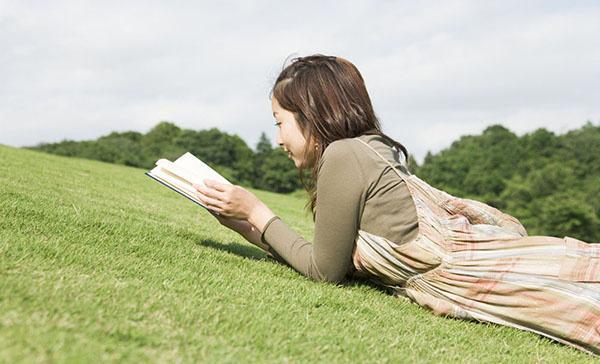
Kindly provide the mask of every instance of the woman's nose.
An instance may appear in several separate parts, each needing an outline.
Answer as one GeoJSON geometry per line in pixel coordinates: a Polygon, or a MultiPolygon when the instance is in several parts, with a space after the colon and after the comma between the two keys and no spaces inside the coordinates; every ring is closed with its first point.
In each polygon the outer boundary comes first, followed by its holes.
{"type": "Polygon", "coordinates": [[[281,132],[278,130],[276,134],[276,142],[279,146],[283,146],[283,141],[281,137],[281,132]]]}

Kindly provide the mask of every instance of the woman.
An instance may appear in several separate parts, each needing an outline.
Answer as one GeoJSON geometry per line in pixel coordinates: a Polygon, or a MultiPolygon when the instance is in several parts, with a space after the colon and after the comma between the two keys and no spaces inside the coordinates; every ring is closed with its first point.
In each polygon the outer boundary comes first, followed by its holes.
{"type": "Polygon", "coordinates": [[[361,75],[353,64],[341,58],[316,55],[296,59],[281,72],[272,90],[272,108],[278,129],[277,142],[288,154],[298,169],[311,169],[313,183],[309,183],[310,205],[315,223],[315,235],[312,245],[292,230],[252,193],[238,186],[227,186],[208,180],[206,188],[196,186],[202,201],[216,212],[220,223],[236,231],[280,261],[315,280],[339,282],[349,275],[369,278],[432,310],[437,314],[497,323],[532,331],[592,353],[600,354],[600,247],[570,238],[529,237],[518,220],[482,203],[454,197],[432,187],[409,173],[401,162],[400,151],[407,158],[407,151],[402,145],[382,133],[361,75]]]}

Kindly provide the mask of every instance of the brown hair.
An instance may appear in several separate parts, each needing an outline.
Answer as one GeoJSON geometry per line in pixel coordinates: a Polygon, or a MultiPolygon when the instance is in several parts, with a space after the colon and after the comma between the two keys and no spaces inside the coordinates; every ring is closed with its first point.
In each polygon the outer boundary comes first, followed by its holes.
{"type": "Polygon", "coordinates": [[[316,194],[316,180],[321,157],[328,145],[334,141],[346,138],[352,138],[362,135],[379,135],[404,154],[408,160],[408,153],[405,147],[383,133],[379,121],[376,116],[362,76],[356,67],[350,62],[340,57],[328,56],[317,54],[312,56],[294,58],[280,73],[272,89],[271,94],[282,108],[293,113],[301,131],[308,142],[304,155],[313,160],[311,180],[307,182],[303,177],[304,163],[299,169],[301,180],[310,197],[307,207],[315,214],[316,194]],[[310,141],[316,142],[316,148],[312,147],[310,141]]]}

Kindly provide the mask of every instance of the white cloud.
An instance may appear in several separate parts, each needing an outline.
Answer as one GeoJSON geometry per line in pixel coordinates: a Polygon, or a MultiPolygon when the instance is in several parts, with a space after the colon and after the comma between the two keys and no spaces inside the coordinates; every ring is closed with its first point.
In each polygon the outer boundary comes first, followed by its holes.
{"type": "Polygon", "coordinates": [[[489,2],[463,1],[414,3],[381,1],[309,2],[301,5],[271,1],[202,3],[128,2],[0,2],[0,138],[0,143],[19,146],[45,141],[94,138],[114,130],[147,130],[160,120],[172,120],[183,127],[200,129],[214,127],[240,135],[253,147],[261,131],[273,133],[267,92],[288,54],[334,53],[355,61],[365,78],[377,111],[388,134],[402,141],[420,160],[428,150],[439,151],[461,135],[478,133],[491,123],[501,123],[521,134],[542,126],[558,132],[578,127],[587,120],[600,121],[600,105],[597,101],[597,86],[600,82],[600,5],[596,2],[489,2]]]}

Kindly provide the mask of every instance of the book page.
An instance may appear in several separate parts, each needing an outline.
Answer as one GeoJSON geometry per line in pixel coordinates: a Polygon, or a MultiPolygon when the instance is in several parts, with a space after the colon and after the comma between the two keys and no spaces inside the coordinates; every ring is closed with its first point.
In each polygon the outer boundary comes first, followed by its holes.
{"type": "Polygon", "coordinates": [[[188,152],[181,156],[174,162],[164,159],[159,159],[156,163],[156,167],[145,174],[181,194],[196,203],[208,209],[208,207],[201,203],[198,197],[198,193],[193,186],[194,183],[205,187],[203,180],[207,178],[212,179],[225,184],[231,185],[231,183],[212,168],[204,163],[188,152]]]}
{"type": "Polygon", "coordinates": [[[147,174],[154,178],[159,180],[190,199],[204,207],[207,207],[196,197],[197,191],[193,188],[189,182],[183,180],[179,177],[160,167],[156,167],[149,172],[147,174]]]}
{"type": "Polygon", "coordinates": [[[211,179],[228,185],[232,184],[225,178],[209,166],[190,153],[187,152],[176,160],[173,164],[182,169],[191,178],[193,178],[193,182],[204,186],[203,179],[211,179]]]}
{"type": "Polygon", "coordinates": [[[189,185],[196,184],[201,184],[202,177],[168,160],[164,159],[161,159],[156,162],[157,166],[166,172],[178,177],[181,181],[181,182],[189,185]]]}

